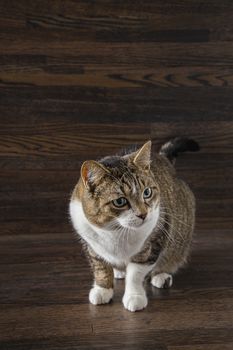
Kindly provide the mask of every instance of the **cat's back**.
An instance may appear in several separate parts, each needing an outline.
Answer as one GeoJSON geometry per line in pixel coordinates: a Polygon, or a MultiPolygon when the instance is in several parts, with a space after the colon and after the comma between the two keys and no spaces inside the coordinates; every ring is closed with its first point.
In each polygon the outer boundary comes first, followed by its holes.
{"type": "Polygon", "coordinates": [[[185,208],[185,212],[190,211],[192,212],[195,211],[195,198],[193,193],[189,186],[183,179],[178,176],[175,168],[167,158],[162,155],[156,154],[153,158],[151,169],[156,179],[159,184],[160,189],[160,193],[163,201],[167,205],[176,207],[178,211],[182,213],[185,208]]]}

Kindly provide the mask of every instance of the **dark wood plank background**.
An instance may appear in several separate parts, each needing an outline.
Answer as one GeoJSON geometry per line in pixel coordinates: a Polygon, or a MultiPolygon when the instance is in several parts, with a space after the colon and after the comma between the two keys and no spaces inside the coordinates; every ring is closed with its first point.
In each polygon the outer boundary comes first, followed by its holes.
{"type": "Polygon", "coordinates": [[[8,1],[0,0],[0,233],[0,349],[34,350],[47,349],[94,349],[221,350],[233,348],[233,239],[232,235],[233,223],[233,117],[233,0],[109,1],[59,1],[8,1]],[[87,296],[92,280],[84,255],[71,227],[68,216],[68,202],[71,191],[79,176],[80,165],[85,159],[96,158],[117,152],[122,147],[152,139],[155,152],[167,139],[179,135],[194,137],[200,143],[201,151],[197,154],[183,154],[177,162],[177,172],[192,186],[197,198],[197,219],[196,232],[190,264],[175,277],[174,287],[169,291],[160,291],[148,286],[149,306],[144,312],[132,314],[123,309],[121,302],[124,284],[121,280],[116,283],[116,297],[110,305],[97,307],[88,304],[87,296]]]}

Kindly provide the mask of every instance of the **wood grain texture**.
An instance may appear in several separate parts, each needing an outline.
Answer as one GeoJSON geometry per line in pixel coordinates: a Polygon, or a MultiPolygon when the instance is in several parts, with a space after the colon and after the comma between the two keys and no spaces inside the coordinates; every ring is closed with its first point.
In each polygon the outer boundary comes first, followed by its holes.
{"type": "Polygon", "coordinates": [[[233,4],[232,0],[180,1],[121,0],[77,1],[68,0],[43,1],[9,1],[1,0],[0,5],[0,275],[0,350],[6,350],[143,349],[166,350],[231,350],[233,345],[233,235],[233,181],[233,21],[233,4]],[[177,173],[190,184],[197,198],[197,222],[190,263],[174,277],[174,286],[169,290],[159,290],[147,284],[149,307],[142,312],[133,314],[123,309],[122,300],[124,281],[115,281],[115,296],[110,305],[95,307],[88,303],[88,293],[92,283],[92,276],[81,246],[71,227],[68,211],[69,196],[78,178],[82,162],[87,159],[97,159],[151,139],[154,152],[168,139],[181,135],[191,137],[199,142],[201,149],[198,154],[181,154],[176,163],[177,173]]]}

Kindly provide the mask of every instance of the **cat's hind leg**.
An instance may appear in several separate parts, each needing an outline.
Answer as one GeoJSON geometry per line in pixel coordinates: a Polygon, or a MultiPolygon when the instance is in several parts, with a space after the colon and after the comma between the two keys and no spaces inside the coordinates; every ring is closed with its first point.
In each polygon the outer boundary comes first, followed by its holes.
{"type": "Polygon", "coordinates": [[[155,275],[152,275],[151,279],[151,283],[154,287],[161,288],[167,288],[171,287],[173,282],[173,278],[171,274],[165,273],[159,273],[155,275]]]}

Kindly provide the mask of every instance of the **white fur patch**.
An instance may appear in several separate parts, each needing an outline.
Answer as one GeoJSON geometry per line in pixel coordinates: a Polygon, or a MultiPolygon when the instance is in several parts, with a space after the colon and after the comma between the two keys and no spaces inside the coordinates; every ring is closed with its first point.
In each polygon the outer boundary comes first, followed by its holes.
{"type": "Polygon", "coordinates": [[[152,285],[158,288],[163,288],[166,283],[167,287],[171,287],[173,282],[173,280],[172,275],[165,273],[161,273],[152,277],[151,282],[152,285]]]}
{"type": "Polygon", "coordinates": [[[120,216],[117,219],[117,220],[122,227],[128,228],[132,228],[134,229],[142,225],[143,224],[143,220],[135,215],[132,209],[128,210],[120,216]]]}
{"type": "Polygon", "coordinates": [[[146,275],[152,270],[154,265],[145,265],[133,263],[129,263],[127,267],[126,276],[126,281],[125,292],[122,300],[125,308],[132,312],[143,309],[147,306],[147,298],[145,290],[143,286],[143,282],[146,275]]]}
{"type": "Polygon", "coordinates": [[[124,279],[125,277],[125,271],[121,271],[114,268],[114,278],[117,279],[124,279]]]}
{"type": "Polygon", "coordinates": [[[147,306],[148,302],[146,295],[145,294],[124,294],[123,300],[123,304],[126,309],[132,312],[138,311],[143,309],[147,306]]]}
{"type": "Polygon", "coordinates": [[[89,300],[92,304],[96,305],[109,303],[113,296],[113,290],[112,288],[108,289],[95,285],[90,291],[89,296],[89,300]]]}
{"type": "Polygon", "coordinates": [[[101,228],[94,225],[89,222],[85,215],[80,201],[75,200],[70,202],[70,214],[74,227],[78,233],[91,247],[96,253],[111,264],[118,266],[126,266],[129,262],[131,257],[141,250],[145,241],[157,224],[159,217],[159,207],[156,207],[155,209],[148,213],[147,218],[143,221],[139,218],[136,219],[140,220],[140,225],[121,229],[110,229],[106,227],[101,228]]]}

